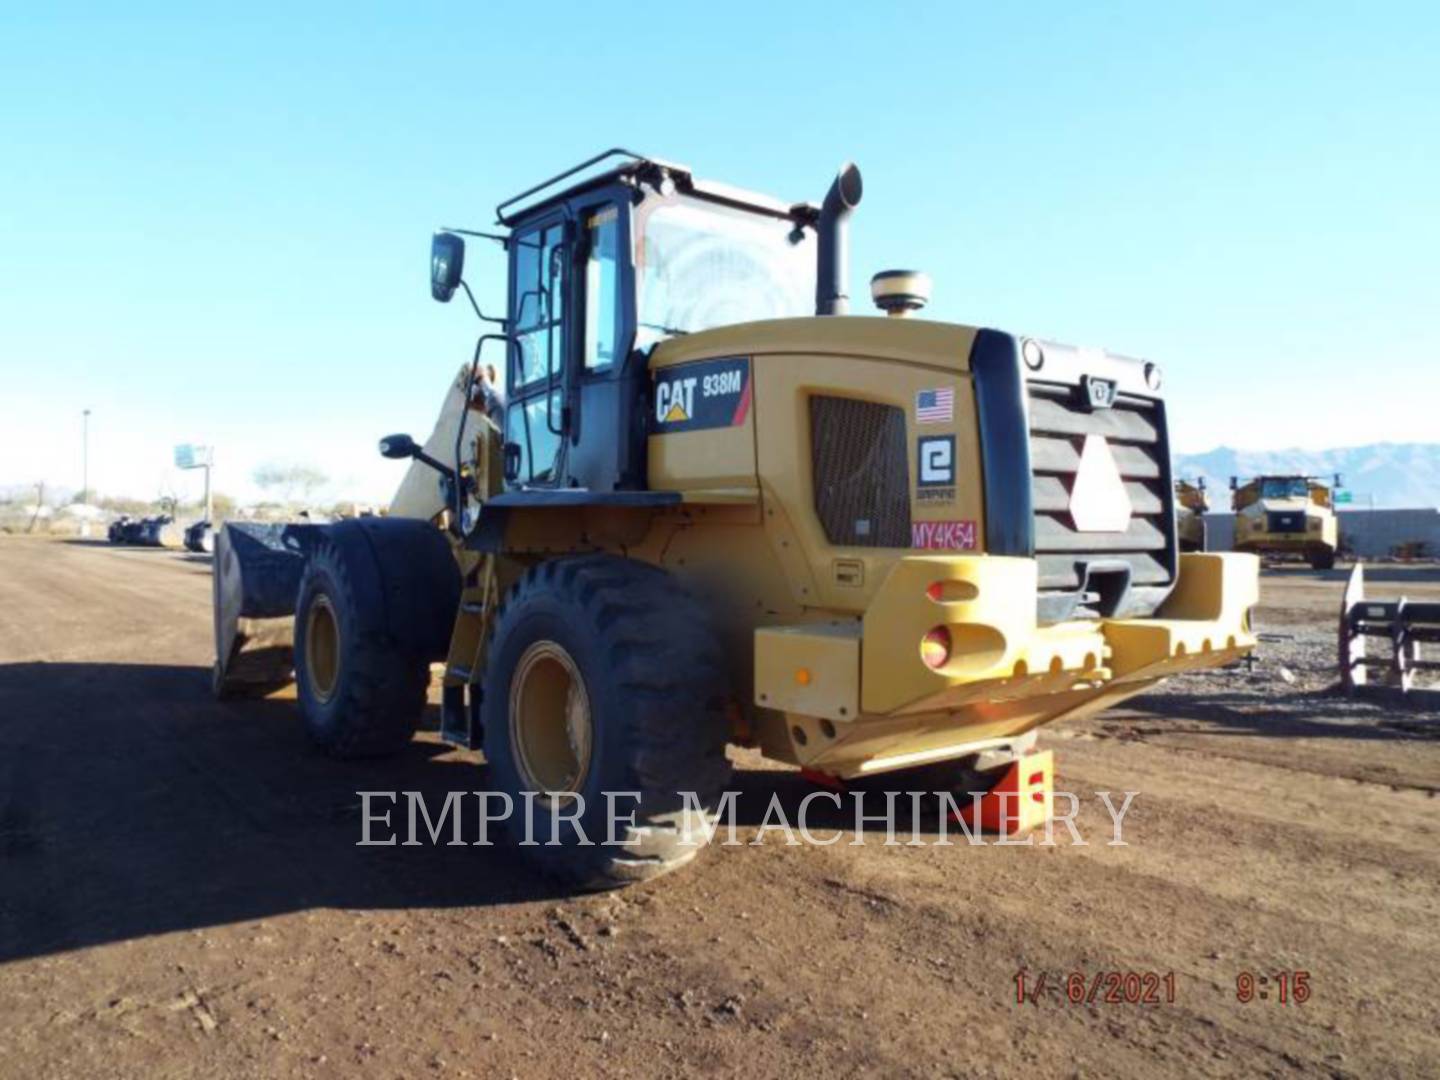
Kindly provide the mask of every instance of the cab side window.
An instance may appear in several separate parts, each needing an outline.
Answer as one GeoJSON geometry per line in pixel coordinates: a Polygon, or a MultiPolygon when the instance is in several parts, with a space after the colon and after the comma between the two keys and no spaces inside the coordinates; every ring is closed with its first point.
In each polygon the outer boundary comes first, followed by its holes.
{"type": "Polygon", "coordinates": [[[524,484],[552,481],[561,441],[559,433],[551,427],[560,417],[564,367],[564,338],[566,255],[563,226],[559,221],[518,234],[514,240],[513,325],[514,341],[509,382],[510,405],[506,410],[505,439],[520,448],[519,481],[524,484]]]}
{"type": "Polygon", "coordinates": [[[551,431],[547,419],[547,403],[549,415],[557,415],[560,404],[560,390],[554,390],[553,401],[547,402],[547,393],[541,392],[520,400],[511,401],[505,413],[505,440],[518,446],[520,450],[518,476],[522,484],[544,483],[552,479],[554,465],[560,446],[560,436],[551,431]]]}
{"type": "Polygon", "coordinates": [[[586,371],[598,371],[614,366],[617,348],[617,311],[619,280],[619,220],[617,208],[612,205],[597,210],[585,220],[586,257],[584,271],[585,321],[583,362],[586,371]]]}
{"type": "Polygon", "coordinates": [[[559,375],[562,367],[563,282],[564,274],[562,225],[556,224],[523,234],[516,240],[515,324],[518,352],[513,389],[517,391],[546,377],[552,371],[559,375]]]}

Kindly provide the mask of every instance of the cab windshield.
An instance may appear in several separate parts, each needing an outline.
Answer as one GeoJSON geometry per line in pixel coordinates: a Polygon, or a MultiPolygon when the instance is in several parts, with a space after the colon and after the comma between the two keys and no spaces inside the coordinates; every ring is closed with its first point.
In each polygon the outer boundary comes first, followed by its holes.
{"type": "Polygon", "coordinates": [[[1293,498],[1298,497],[1303,498],[1308,496],[1308,482],[1302,478],[1271,478],[1262,482],[1262,498],[1272,499],[1293,498]]]}
{"type": "Polygon", "coordinates": [[[697,199],[678,197],[641,206],[636,261],[638,289],[637,347],[643,348],[665,338],[747,321],[812,315],[814,311],[816,260],[814,235],[799,229],[790,220],[731,208],[697,199]]]}

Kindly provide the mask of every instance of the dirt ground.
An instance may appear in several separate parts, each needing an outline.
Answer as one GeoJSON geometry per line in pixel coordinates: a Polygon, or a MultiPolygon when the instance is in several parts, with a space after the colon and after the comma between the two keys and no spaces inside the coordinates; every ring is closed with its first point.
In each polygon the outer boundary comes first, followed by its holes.
{"type": "MultiPolygon", "coordinates": [[[[861,846],[789,847],[772,831],[763,845],[714,848],[684,872],[620,893],[567,897],[497,847],[360,847],[359,790],[451,791],[485,788],[478,760],[423,733],[398,762],[334,763],[309,750],[291,701],[218,704],[210,698],[209,560],[176,552],[114,549],[89,543],[0,538],[0,1074],[7,1076],[375,1076],[1008,1075],[1435,1075],[1440,1072],[1440,714],[1335,696],[1333,620],[1344,574],[1268,573],[1259,628],[1271,634],[1254,669],[1185,676],[1117,713],[1047,731],[1063,788],[1081,795],[1081,847],[1060,829],[1054,846],[883,847],[881,832],[861,846]],[[1069,1003],[1063,982],[1073,971],[1088,983],[1107,972],[1174,973],[1155,1004],[1069,1003]],[[1136,792],[1118,847],[1097,791],[1136,792]],[[1279,973],[1307,972],[1308,1000],[1279,1002],[1279,973]],[[1237,975],[1270,976],[1250,1004],[1237,1001],[1237,975]],[[1017,972],[1031,993],[1043,972],[1048,990],[1017,1005],[1017,972]]],[[[809,789],[797,775],[741,755],[744,838],[774,791],[792,808],[809,789]]],[[[1440,597],[1440,570],[1382,567],[1371,591],[1440,597]]]]}

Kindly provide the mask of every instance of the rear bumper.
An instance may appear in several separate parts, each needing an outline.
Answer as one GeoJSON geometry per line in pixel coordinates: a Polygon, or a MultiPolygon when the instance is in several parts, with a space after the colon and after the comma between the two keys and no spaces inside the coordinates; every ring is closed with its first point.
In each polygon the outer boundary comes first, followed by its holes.
{"type": "Polygon", "coordinates": [[[762,740],[767,754],[844,776],[963,756],[1058,719],[1097,711],[1141,691],[1168,674],[1229,663],[1254,648],[1248,612],[1258,601],[1258,559],[1242,553],[1183,554],[1176,588],[1153,618],[1072,621],[1040,627],[1036,624],[1036,562],[1027,558],[913,555],[898,561],[860,622],[764,628],[755,633],[756,705],[785,714],[784,730],[762,740]],[[921,637],[938,625],[948,629],[952,644],[950,659],[937,670],[926,666],[920,655],[921,637]]]}
{"type": "Polygon", "coordinates": [[[1237,542],[1234,546],[1237,552],[1257,554],[1257,555],[1278,554],[1307,555],[1332,549],[1336,546],[1315,535],[1308,537],[1298,534],[1253,534],[1245,540],[1237,542]]]}
{"type": "Polygon", "coordinates": [[[1333,514],[1318,512],[1313,506],[1299,509],[1274,510],[1267,508],[1262,513],[1243,513],[1235,515],[1234,551],[1262,554],[1292,554],[1305,555],[1335,548],[1338,543],[1338,524],[1333,514]],[[1276,528],[1276,522],[1287,519],[1293,523],[1289,527],[1276,528]]]}

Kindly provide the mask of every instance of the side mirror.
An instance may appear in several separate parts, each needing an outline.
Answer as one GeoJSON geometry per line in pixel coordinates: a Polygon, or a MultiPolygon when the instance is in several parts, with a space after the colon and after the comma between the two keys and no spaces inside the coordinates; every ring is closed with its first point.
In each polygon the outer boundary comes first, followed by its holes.
{"type": "MultiPolygon", "coordinates": [[[[395,434],[382,438],[379,442],[380,453],[388,459],[414,459],[432,468],[442,476],[447,484],[453,485],[456,475],[455,469],[448,466],[431,456],[407,434],[395,434]]],[[[454,487],[448,487],[447,502],[454,502],[454,487]]]]}
{"type": "Polygon", "coordinates": [[[395,434],[382,438],[379,442],[379,451],[382,456],[388,459],[401,459],[412,458],[418,455],[420,449],[415,443],[412,437],[407,434],[395,434]]]}
{"type": "Polygon", "coordinates": [[[432,236],[431,259],[431,283],[432,297],[439,302],[448,302],[461,283],[464,261],[464,241],[460,236],[446,232],[437,232],[432,236]]]}
{"type": "Polygon", "coordinates": [[[1233,491],[1238,490],[1238,478],[1234,476],[1230,476],[1230,489],[1233,491]]]}

